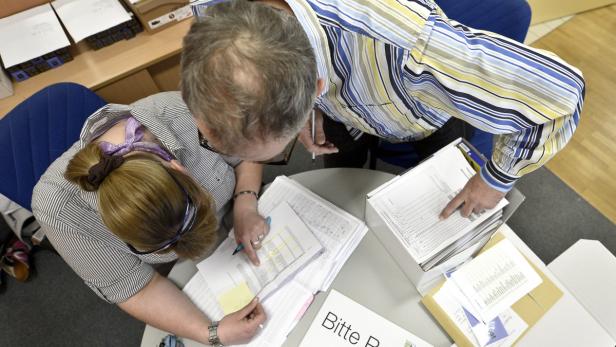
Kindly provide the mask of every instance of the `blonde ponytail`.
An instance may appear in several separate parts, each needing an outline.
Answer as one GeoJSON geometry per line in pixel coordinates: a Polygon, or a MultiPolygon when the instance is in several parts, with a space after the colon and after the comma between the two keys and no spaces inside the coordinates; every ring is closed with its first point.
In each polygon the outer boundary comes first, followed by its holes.
{"type": "Polygon", "coordinates": [[[65,178],[87,191],[98,191],[100,214],[105,225],[122,240],[141,250],[155,249],[173,238],[182,224],[186,201],[185,192],[189,195],[197,210],[197,216],[192,229],[185,233],[172,248],[179,256],[185,258],[198,258],[215,243],[217,236],[217,222],[215,214],[216,208],[211,196],[190,177],[183,173],[166,166],[154,155],[142,152],[134,152],[124,157],[121,165],[109,172],[99,185],[92,184],[88,178],[91,174],[91,169],[105,158],[97,143],[91,143],[75,154],[69,163],[65,172],[65,178]]]}

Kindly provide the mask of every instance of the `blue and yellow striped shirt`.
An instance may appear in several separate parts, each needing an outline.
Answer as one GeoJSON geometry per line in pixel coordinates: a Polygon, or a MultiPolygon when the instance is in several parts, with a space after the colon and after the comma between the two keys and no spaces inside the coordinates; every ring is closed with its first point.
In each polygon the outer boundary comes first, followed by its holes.
{"type": "MultiPolygon", "coordinates": [[[[427,0],[287,0],[308,36],[315,52],[320,76],[326,81],[325,92],[317,98],[317,106],[334,119],[359,130],[393,141],[418,140],[427,137],[452,117],[459,118],[482,130],[496,134],[493,156],[481,170],[481,176],[494,189],[508,191],[519,177],[540,167],[564,147],[571,138],[579,121],[585,88],[581,72],[551,53],[529,47],[494,33],[471,29],[447,17],[434,2],[427,0]]],[[[200,2],[210,5],[221,0],[200,2]]]]}

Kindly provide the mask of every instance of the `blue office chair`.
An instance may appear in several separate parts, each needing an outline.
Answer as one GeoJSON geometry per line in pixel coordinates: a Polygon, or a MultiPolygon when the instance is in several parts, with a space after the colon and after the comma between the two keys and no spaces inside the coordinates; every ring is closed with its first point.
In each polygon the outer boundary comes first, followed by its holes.
{"type": "Polygon", "coordinates": [[[64,152],[78,139],[82,127],[87,117],[107,103],[88,88],[72,83],[58,83],[45,88],[25,100],[8,113],[0,122],[0,193],[25,208],[31,211],[31,200],[33,188],[41,176],[52,162],[64,152]]]}
{"type": "MultiPolygon", "coordinates": [[[[519,42],[523,42],[529,29],[531,18],[531,9],[526,0],[434,0],[448,17],[472,28],[494,32],[510,38],[519,42]]],[[[391,164],[407,168],[415,166],[420,159],[410,143],[393,144],[381,139],[371,147],[369,168],[375,169],[377,158],[391,164]]],[[[488,158],[492,157],[493,135],[475,128],[474,132],[469,140],[474,147],[488,158]]]]}

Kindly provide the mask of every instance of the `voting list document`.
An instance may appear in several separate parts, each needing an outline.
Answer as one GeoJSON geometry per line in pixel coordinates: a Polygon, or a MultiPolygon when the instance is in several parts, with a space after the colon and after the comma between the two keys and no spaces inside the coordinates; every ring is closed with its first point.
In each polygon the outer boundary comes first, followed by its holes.
{"type": "Polygon", "coordinates": [[[521,298],[542,283],[542,279],[523,256],[513,245],[510,241],[505,239],[499,242],[494,246],[479,255],[452,274],[450,279],[459,289],[462,294],[467,298],[470,305],[469,309],[473,310],[484,322],[488,322],[510,307],[521,298]]]}
{"type": "MultiPolygon", "coordinates": [[[[288,214],[298,217],[316,237],[324,248],[324,253],[307,264],[266,298],[259,296],[268,317],[263,328],[247,346],[256,347],[270,347],[282,345],[290,332],[305,313],[313,299],[313,293],[327,289],[359,242],[367,231],[366,224],[288,177],[278,176],[259,199],[259,214],[272,217],[272,233],[276,222],[281,220],[274,217],[281,206],[291,207],[292,211],[286,210],[288,214]]],[[[183,290],[190,299],[210,318],[220,320],[224,314],[242,306],[254,297],[254,290],[250,288],[249,281],[245,281],[241,278],[230,281],[226,273],[213,278],[211,273],[200,271],[186,284],[183,290]],[[218,281],[226,282],[227,286],[219,286],[218,281]]],[[[221,248],[227,247],[226,254],[231,254],[230,246],[222,244],[221,248]]],[[[235,243],[227,240],[230,245],[235,243]]],[[[271,231],[266,240],[272,235],[271,231]]]]}
{"type": "Polygon", "coordinates": [[[428,347],[432,345],[382,317],[333,289],[320,309],[302,341],[300,347],[326,346],[331,347],[365,346],[410,347],[428,347]]]}
{"type": "Polygon", "coordinates": [[[311,261],[321,254],[323,247],[312,233],[286,203],[282,203],[269,214],[271,221],[270,231],[262,243],[262,248],[257,251],[261,264],[257,266],[253,265],[243,252],[232,255],[236,245],[235,240],[230,237],[226,239],[212,255],[197,265],[199,272],[205,280],[206,291],[215,298],[220,310],[209,308],[218,314],[221,312],[225,315],[236,311],[243,307],[257,295],[263,301],[271,294],[311,261]]]}
{"type": "Polygon", "coordinates": [[[441,220],[439,216],[444,207],[460,192],[470,178],[476,174],[459,149],[453,145],[444,149],[432,158],[414,169],[411,173],[400,177],[397,181],[378,193],[374,198],[374,205],[383,216],[391,229],[405,245],[415,260],[419,263],[424,263],[502,209],[508,203],[504,198],[492,209],[479,214],[474,213],[468,218],[462,217],[460,213],[455,212],[447,219],[441,220]]]}
{"type": "MultiPolygon", "coordinates": [[[[260,347],[270,347],[279,346],[283,344],[287,336],[287,332],[292,330],[312,301],[313,296],[311,292],[298,283],[291,281],[272,294],[265,300],[261,302],[268,318],[264,324],[264,328],[258,331],[249,344],[241,346],[260,347]]],[[[220,308],[218,303],[207,284],[205,277],[198,273],[186,284],[183,290],[186,294],[195,304],[202,311],[212,320],[219,320],[223,318],[224,314],[220,308]]]]}
{"type": "Polygon", "coordinates": [[[295,279],[314,292],[327,290],[344,264],[366,233],[368,229],[364,223],[347,212],[320,197],[295,181],[284,176],[279,176],[264,193],[259,200],[258,208],[261,215],[267,215],[282,202],[286,202],[314,234],[324,247],[324,254],[299,273],[295,279]]]}

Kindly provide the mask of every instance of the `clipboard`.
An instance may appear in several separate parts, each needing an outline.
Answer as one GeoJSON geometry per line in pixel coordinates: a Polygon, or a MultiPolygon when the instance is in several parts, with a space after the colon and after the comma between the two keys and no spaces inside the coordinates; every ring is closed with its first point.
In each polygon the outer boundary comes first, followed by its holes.
{"type": "MultiPolygon", "coordinates": [[[[528,327],[513,344],[514,346],[542,316],[562,297],[563,293],[548,277],[531,262],[529,263],[542,279],[542,283],[510,307],[527,323],[528,327]]],[[[443,285],[444,281],[428,292],[421,300],[424,305],[459,347],[474,347],[473,343],[467,339],[463,333],[442,309],[433,297],[443,285]]],[[[490,248],[506,237],[498,231],[479,253],[479,254],[490,248]]]]}

